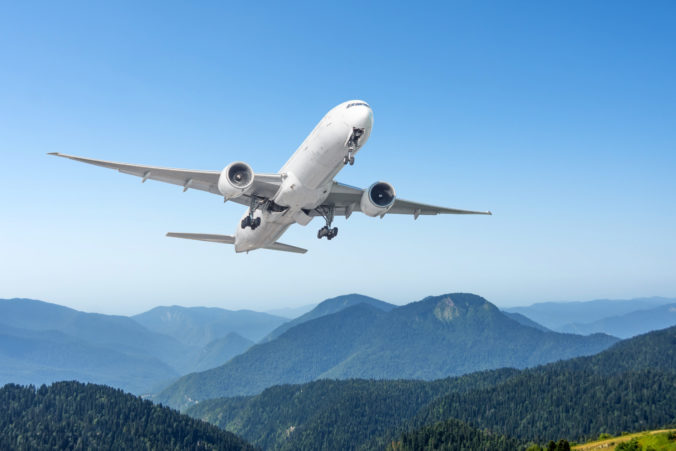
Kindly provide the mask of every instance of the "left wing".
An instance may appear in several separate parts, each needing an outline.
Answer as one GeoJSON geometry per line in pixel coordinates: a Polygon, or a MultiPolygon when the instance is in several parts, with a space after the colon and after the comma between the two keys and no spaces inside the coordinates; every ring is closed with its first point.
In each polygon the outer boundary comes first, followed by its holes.
{"type": "MultiPolygon", "coordinates": [[[[336,182],[334,182],[328,197],[324,202],[324,206],[334,206],[334,215],[347,216],[356,211],[360,211],[360,204],[361,198],[365,190],[336,182]]],[[[386,214],[410,214],[416,219],[420,215],[457,214],[469,214],[492,215],[491,211],[474,211],[442,207],[409,201],[396,198],[394,204],[386,214]]],[[[320,214],[313,210],[311,213],[312,217],[320,214]]]]}
{"type": "MultiPolygon", "coordinates": [[[[57,153],[48,154],[94,165],[117,170],[122,173],[133,175],[141,177],[143,182],[149,179],[181,186],[186,190],[195,189],[204,191],[221,196],[217,186],[221,171],[177,169],[112,162],[57,153]]],[[[272,174],[254,173],[254,187],[251,194],[269,199],[275,195],[281,183],[281,174],[272,174]]],[[[231,200],[244,205],[249,205],[249,196],[243,196],[231,200]]]]}

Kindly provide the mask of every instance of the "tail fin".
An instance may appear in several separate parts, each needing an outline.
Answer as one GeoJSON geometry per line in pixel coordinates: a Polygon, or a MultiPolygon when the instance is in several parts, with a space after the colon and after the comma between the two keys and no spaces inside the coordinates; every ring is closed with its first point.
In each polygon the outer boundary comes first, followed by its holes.
{"type": "MultiPolygon", "coordinates": [[[[165,236],[170,237],[196,240],[203,241],[227,244],[235,244],[235,239],[233,236],[225,235],[208,234],[188,233],[176,233],[170,232],[165,236]]],[[[266,249],[305,254],[308,251],[305,249],[278,242],[276,242],[264,247],[266,249]]]]}

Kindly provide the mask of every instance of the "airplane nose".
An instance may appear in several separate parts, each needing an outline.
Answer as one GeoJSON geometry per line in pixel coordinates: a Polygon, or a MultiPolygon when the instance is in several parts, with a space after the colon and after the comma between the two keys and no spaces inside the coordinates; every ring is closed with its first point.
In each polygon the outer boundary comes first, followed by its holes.
{"type": "Polygon", "coordinates": [[[373,123],[373,113],[370,107],[365,106],[359,109],[359,116],[357,121],[360,128],[365,128],[363,129],[371,130],[373,123]]]}

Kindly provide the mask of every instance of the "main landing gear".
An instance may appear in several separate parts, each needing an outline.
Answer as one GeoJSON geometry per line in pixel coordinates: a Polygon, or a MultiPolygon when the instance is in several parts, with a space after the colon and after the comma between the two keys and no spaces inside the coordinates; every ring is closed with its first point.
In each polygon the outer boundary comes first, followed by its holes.
{"type": "Polygon", "coordinates": [[[338,233],[338,228],[336,227],[330,228],[334,217],[334,206],[320,206],[315,210],[326,220],[326,225],[320,229],[317,234],[318,239],[325,237],[330,240],[336,237],[338,233]]]}
{"type": "Polygon", "coordinates": [[[348,151],[347,155],[344,157],[343,161],[344,165],[350,164],[354,166],[355,158],[353,154],[359,146],[359,141],[365,132],[365,130],[357,127],[353,127],[353,130],[346,144],[348,151]]]}
{"type": "Polygon", "coordinates": [[[252,195],[249,213],[246,217],[242,219],[241,224],[241,228],[245,230],[248,226],[254,231],[261,223],[261,217],[254,218],[254,214],[256,210],[262,206],[266,201],[265,199],[262,200],[252,195]]]}

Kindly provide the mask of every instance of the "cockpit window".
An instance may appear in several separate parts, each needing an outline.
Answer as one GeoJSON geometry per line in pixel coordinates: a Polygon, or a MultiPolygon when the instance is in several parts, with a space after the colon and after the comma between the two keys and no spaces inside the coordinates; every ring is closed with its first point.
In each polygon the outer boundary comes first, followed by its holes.
{"type": "Polygon", "coordinates": [[[353,103],[349,103],[346,108],[347,109],[348,109],[354,106],[364,106],[369,107],[369,105],[365,103],[361,102],[355,102],[353,103]]]}

